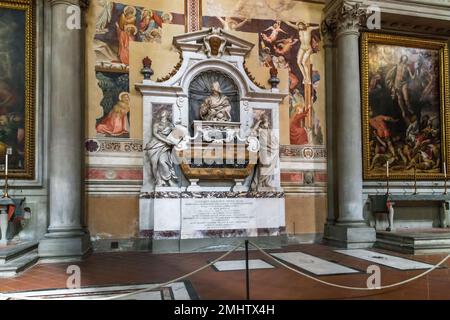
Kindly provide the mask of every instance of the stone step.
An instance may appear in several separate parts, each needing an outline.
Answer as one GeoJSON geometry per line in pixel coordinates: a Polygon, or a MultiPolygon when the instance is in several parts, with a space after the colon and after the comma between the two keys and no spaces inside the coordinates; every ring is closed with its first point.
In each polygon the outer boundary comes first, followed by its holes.
{"type": "Polygon", "coordinates": [[[13,260],[5,264],[0,265],[0,277],[13,277],[35,264],[39,260],[37,249],[32,251],[25,254],[20,257],[13,260]]]}
{"type": "Polygon", "coordinates": [[[6,264],[11,261],[15,259],[20,257],[28,252],[35,250],[38,246],[38,242],[36,241],[28,241],[30,242],[26,242],[15,245],[14,244],[6,246],[7,247],[0,247],[0,266],[6,264]]]}
{"type": "Polygon", "coordinates": [[[450,233],[413,233],[409,234],[407,233],[401,233],[377,232],[377,236],[376,247],[396,251],[401,253],[414,254],[420,254],[443,253],[450,252],[450,233]]]}

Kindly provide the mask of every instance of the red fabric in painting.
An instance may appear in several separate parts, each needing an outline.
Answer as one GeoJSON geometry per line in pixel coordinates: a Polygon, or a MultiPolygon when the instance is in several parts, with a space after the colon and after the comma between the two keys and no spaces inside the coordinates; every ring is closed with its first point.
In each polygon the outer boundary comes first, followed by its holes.
{"type": "Polygon", "coordinates": [[[297,113],[292,119],[290,123],[290,143],[294,145],[303,145],[308,143],[308,136],[306,131],[300,124],[301,120],[305,119],[308,113],[307,111],[302,113],[297,113]]]}

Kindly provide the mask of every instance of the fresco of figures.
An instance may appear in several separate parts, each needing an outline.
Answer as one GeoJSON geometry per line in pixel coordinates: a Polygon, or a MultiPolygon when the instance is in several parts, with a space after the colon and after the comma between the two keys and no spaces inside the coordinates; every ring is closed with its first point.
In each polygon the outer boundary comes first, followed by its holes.
{"type": "Polygon", "coordinates": [[[387,168],[388,164],[392,176],[401,175],[414,176],[414,169],[419,175],[441,173],[443,164],[442,152],[445,145],[443,139],[443,110],[441,101],[440,82],[440,50],[380,43],[370,41],[367,45],[367,57],[365,62],[368,73],[367,85],[368,87],[365,123],[366,137],[365,145],[366,151],[366,175],[387,175],[387,168]]]}
{"type": "MultiPolygon", "coordinates": [[[[323,145],[324,141],[322,126],[315,112],[315,103],[317,99],[318,88],[321,77],[318,71],[311,62],[311,56],[318,53],[320,46],[321,38],[318,24],[301,21],[253,19],[235,17],[203,16],[203,27],[220,27],[228,31],[236,31],[257,33],[259,40],[258,46],[261,65],[270,68],[287,69],[289,73],[290,108],[289,112],[290,122],[290,145],[323,145]]],[[[263,10],[271,10],[278,7],[283,8],[293,4],[288,1],[284,3],[277,1],[269,1],[263,10]]],[[[245,2],[239,1],[237,5],[242,7],[244,13],[247,7],[245,2]]]]}
{"type": "Polygon", "coordinates": [[[184,25],[185,21],[183,14],[172,13],[154,9],[118,3],[107,0],[98,0],[97,4],[101,7],[95,21],[95,33],[93,41],[95,56],[95,66],[97,82],[103,95],[100,105],[103,110],[102,116],[96,119],[96,135],[102,137],[130,138],[130,120],[129,69],[130,59],[129,48],[131,42],[153,42],[160,43],[164,24],[175,24],[184,25]]]}
{"type": "Polygon", "coordinates": [[[322,128],[319,119],[315,118],[314,104],[317,100],[317,89],[320,79],[320,74],[314,67],[311,62],[311,56],[319,51],[321,38],[318,25],[299,21],[295,23],[278,20],[267,22],[260,25],[264,26],[269,25],[259,33],[260,37],[259,45],[260,59],[263,65],[267,67],[274,67],[288,70],[289,75],[290,108],[289,112],[290,122],[290,144],[295,145],[323,145],[323,137],[322,128]]]}
{"type": "Polygon", "coordinates": [[[129,62],[129,45],[131,41],[144,42],[161,42],[162,31],[164,24],[171,23],[184,25],[184,15],[156,10],[148,8],[133,6],[114,2],[106,0],[99,0],[101,11],[96,20],[96,30],[94,38],[94,48],[96,56],[96,69],[128,70],[129,62]]]}
{"type": "Polygon", "coordinates": [[[103,109],[103,116],[97,119],[96,124],[96,128],[97,136],[124,138],[129,138],[129,128],[130,96],[128,92],[129,88],[129,75],[126,73],[115,73],[97,72],[96,75],[99,87],[102,89],[103,97],[100,104],[103,109]]]}

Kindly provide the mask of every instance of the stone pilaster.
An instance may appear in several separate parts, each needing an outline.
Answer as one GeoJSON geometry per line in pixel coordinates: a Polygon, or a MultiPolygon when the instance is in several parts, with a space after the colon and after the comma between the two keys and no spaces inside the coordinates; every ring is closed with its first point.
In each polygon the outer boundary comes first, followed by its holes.
{"type": "Polygon", "coordinates": [[[334,155],[336,151],[335,148],[335,144],[333,140],[334,134],[334,101],[333,99],[334,95],[333,88],[335,71],[334,70],[335,65],[334,50],[335,52],[334,39],[335,35],[334,30],[327,25],[325,20],[323,21],[321,27],[323,37],[325,54],[325,88],[326,92],[325,96],[326,120],[326,134],[327,156],[327,220],[326,224],[334,224],[335,220],[335,215],[337,212],[337,203],[335,189],[335,166],[334,155]]]}
{"type": "Polygon", "coordinates": [[[334,43],[336,47],[335,52],[336,58],[335,69],[331,68],[335,73],[332,98],[337,110],[332,115],[332,122],[334,137],[330,138],[335,146],[333,156],[335,165],[333,171],[334,175],[338,214],[337,219],[333,225],[327,224],[325,232],[325,240],[347,247],[362,247],[371,246],[375,239],[375,230],[368,227],[363,218],[362,176],[361,118],[359,39],[359,32],[360,22],[364,17],[365,11],[360,9],[358,4],[352,4],[342,0],[328,16],[324,23],[335,33],[334,43]]]}
{"type": "Polygon", "coordinates": [[[78,6],[82,9],[86,8],[88,1],[68,0],[50,0],[51,10],[51,64],[50,68],[51,76],[49,155],[49,209],[50,223],[47,234],[39,243],[39,255],[42,260],[47,261],[77,260],[84,256],[90,248],[89,235],[82,226],[82,214],[83,148],[83,98],[83,56],[83,24],[81,29],[69,29],[66,24],[70,13],[69,6],[78,6]]]}

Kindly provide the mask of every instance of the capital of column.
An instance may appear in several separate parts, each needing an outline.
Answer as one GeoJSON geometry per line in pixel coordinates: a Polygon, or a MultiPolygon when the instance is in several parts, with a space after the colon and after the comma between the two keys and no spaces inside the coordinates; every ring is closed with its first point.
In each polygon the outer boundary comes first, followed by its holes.
{"type": "Polygon", "coordinates": [[[48,1],[52,7],[53,6],[60,4],[64,4],[68,6],[69,6],[73,5],[78,6],[82,9],[87,9],[89,5],[89,0],[48,0],[48,1]]]}
{"type": "Polygon", "coordinates": [[[334,47],[334,40],[336,36],[335,32],[335,28],[331,25],[329,25],[330,21],[327,21],[326,19],[321,22],[321,32],[323,39],[323,47],[326,48],[330,48],[334,47]]]}
{"type": "Polygon", "coordinates": [[[347,1],[343,1],[330,13],[329,13],[322,23],[322,32],[326,32],[332,39],[339,37],[346,34],[350,34],[359,35],[359,29],[366,17],[366,11],[360,7],[360,3],[351,3],[347,1]]]}
{"type": "Polygon", "coordinates": [[[335,36],[333,31],[327,23],[326,19],[325,21],[324,19],[320,25],[320,33],[322,34],[323,42],[323,47],[325,48],[329,48],[333,47],[334,38],[335,36]]]}

